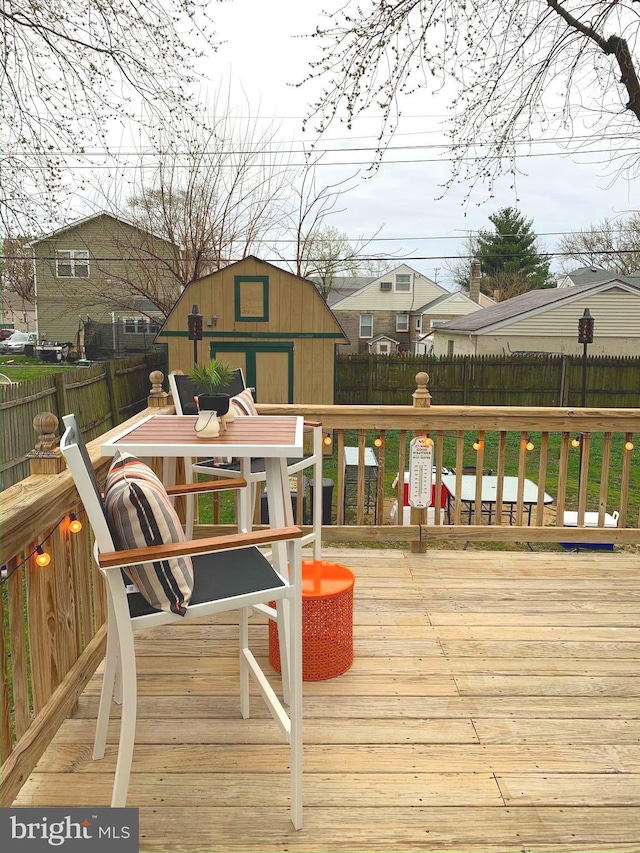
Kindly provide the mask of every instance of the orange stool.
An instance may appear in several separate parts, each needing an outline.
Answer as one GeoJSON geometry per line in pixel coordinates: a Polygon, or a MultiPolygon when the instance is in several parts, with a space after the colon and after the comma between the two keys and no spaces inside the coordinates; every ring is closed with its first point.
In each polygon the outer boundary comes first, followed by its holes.
{"type": "MultiPolygon", "coordinates": [[[[342,565],[325,561],[302,561],[302,660],[304,681],[316,681],[335,677],[347,671],[353,662],[353,592],[355,580],[353,573],[342,565]]],[[[277,624],[269,620],[269,663],[277,672],[281,671],[277,624]]]]}

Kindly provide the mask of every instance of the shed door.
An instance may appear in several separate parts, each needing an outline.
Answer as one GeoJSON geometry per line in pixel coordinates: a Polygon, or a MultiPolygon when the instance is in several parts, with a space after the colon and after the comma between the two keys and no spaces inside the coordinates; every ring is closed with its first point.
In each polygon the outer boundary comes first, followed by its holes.
{"type": "Polygon", "coordinates": [[[241,367],[244,372],[247,386],[255,388],[256,402],[278,404],[293,403],[293,383],[294,379],[293,364],[293,343],[259,343],[255,344],[235,343],[225,343],[217,344],[211,343],[211,355],[229,363],[233,367],[241,367]]]}

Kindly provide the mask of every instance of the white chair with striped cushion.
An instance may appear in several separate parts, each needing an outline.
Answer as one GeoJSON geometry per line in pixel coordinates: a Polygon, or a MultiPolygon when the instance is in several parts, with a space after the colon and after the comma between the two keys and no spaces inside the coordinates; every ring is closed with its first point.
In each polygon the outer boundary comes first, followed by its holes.
{"type": "MultiPolygon", "coordinates": [[[[301,532],[297,526],[234,534],[187,542],[166,490],[148,467],[128,454],[114,461],[108,479],[104,502],[74,414],[63,417],[66,429],[59,444],[94,532],[94,558],[108,590],[108,626],[107,649],[93,754],[94,760],[104,757],[110,709],[118,667],[121,671],[122,703],[118,755],[111,807],[126,806],[134,748],[137,697],[134,631],[169,624],[180,625],[199,617],[235,609],[240,612],[240,712],[243,719],[249,717],[249,680],[251,676],[290,746],[291,819],[296,830],[302,827],[302,791],[301,532]],[[283,640],[280,648],[287,666],[290,709],[288,713],[249,648],[248,615],[252,606],[268,612],[275,601],[279,628],[288,636],[288,650],[283,640]],[[137,580],[138,590],[128,591],[122,572],[137,580]],[[269,560],[259,547],[284,542],[285,548],[272,548],[269,560]]],[[[241,479],[187,485],[186,490],[240,488],[246,485],[241,479]]]]}

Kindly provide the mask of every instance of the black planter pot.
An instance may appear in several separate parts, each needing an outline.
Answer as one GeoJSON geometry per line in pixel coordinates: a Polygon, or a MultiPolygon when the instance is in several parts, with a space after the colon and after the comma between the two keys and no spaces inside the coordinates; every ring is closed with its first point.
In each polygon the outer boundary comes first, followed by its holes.
{"type": "Polygon", "coordinates": [[[218,394],[214,395],[206,394],[200,394],[198,397],[198,403],[200,411],[216,411],[217,415],[220,417],[227,414],[230,404],[230,394],[218,394]]]}

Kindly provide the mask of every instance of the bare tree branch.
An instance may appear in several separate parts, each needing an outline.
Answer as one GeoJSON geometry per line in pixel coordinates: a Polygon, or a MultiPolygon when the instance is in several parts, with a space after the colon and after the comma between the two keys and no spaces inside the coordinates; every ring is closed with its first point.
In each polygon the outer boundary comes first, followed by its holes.
{"type": "MultiPolygon", "coordinates": [[[[516,146],[537,137],[553,139],[559,129],[575,137],[575,123],[589,120],[589,141],[610,139],[614,168],[630,177],[637,174],[640,161],[638,126],[640,119],[640,85],[638,80],[640,23],[637,0],[472,0],[371,0],[359,7],[350,2],[330,16],[330,24],[318,27],[311,37],[320,43],[320,58],[313,61],[306,81],[320,77],[326,84],[307,119],[321,133],[335,120],[342,120],[350,127],[357,116],[372,109],[381,112],[377,165],[396,128],[405,96],[423,92],[449,94],[450,118],[446,126],[455,163],[445,189],[460,181],[468,182],[469,194],[476,185],[484,184],[490,197],[497,176],[517,172],[516,146]]],[[[589,147],[576,138],[573,150],[589,147]]]]}

